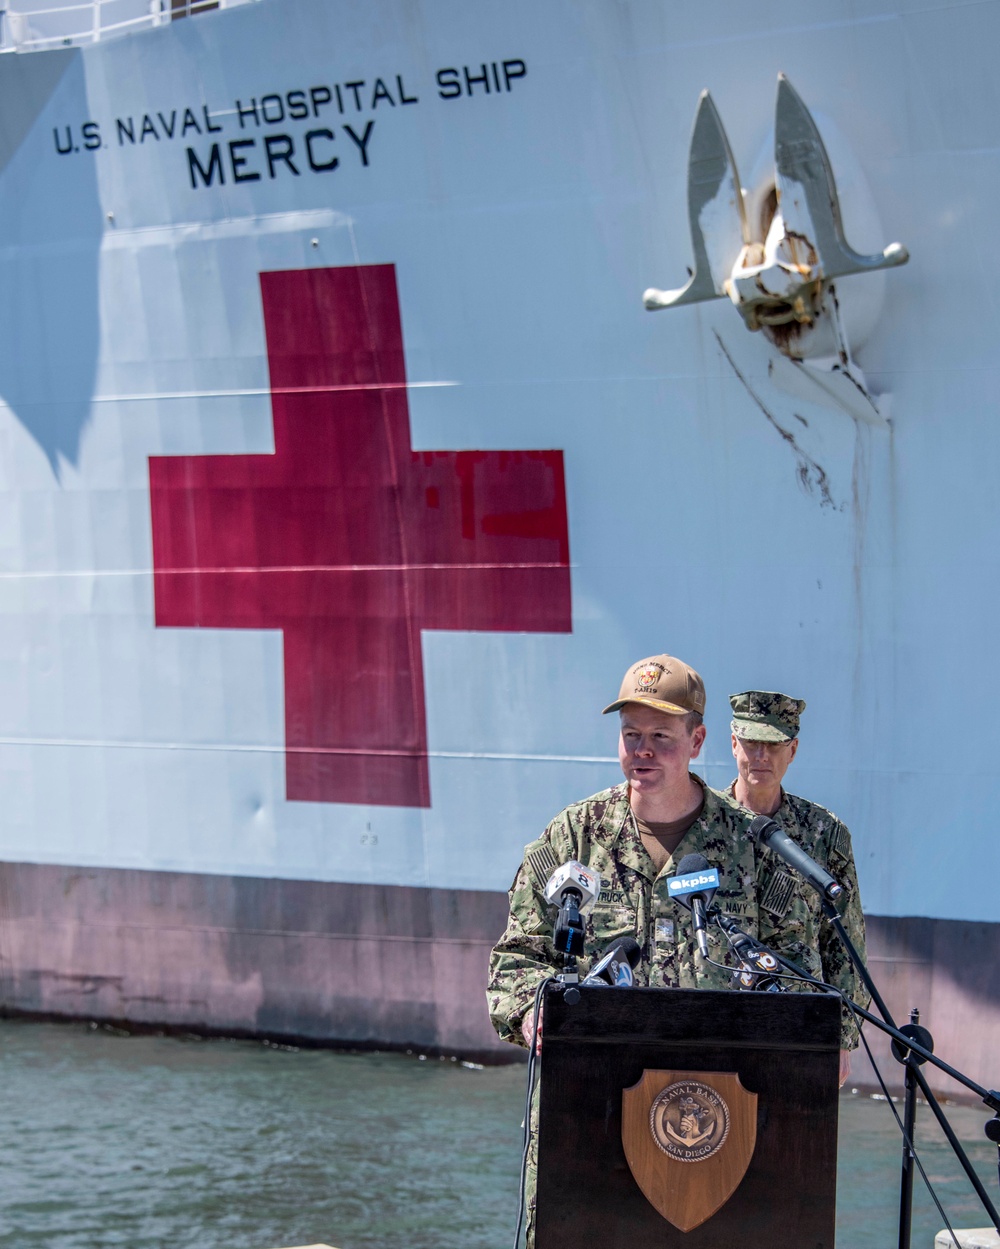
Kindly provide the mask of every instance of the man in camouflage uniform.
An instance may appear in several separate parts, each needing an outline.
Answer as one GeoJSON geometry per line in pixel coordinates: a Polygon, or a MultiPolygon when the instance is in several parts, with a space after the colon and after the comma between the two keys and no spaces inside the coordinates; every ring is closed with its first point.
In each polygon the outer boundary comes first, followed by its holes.
{"type": "MultiPolygon", "coordinates": [[[[738,775],[725,793],[749,812],[771,816],[801,847],[842,884],[846,898],[841,907],[844,925],[863,958],[865,953],[865,928],[849,831],[832,813],[819,805],[787,793],[781,783],[797,752],[800,717],[807,703],[778,692],[748,691],[730,696],[732,711],[732,748],[738,775]]],[[[787,868],[776,866],[761,904],[771,917],[781,912],[782,950],[814,976],[838,987],[864,1006],[869,998],[836,932],[822,914],[820,897],[815,890],[799,888],[796,876],[787,868]]],[[[846,1011],[842,1032],[841,1085],[850,1073],[850,1051],[858,1045],[857,1028],[846,1011]]]]}
{"type": "MultiPolygon", "coordinates": [[[[561,963],[552,943],[553,909],[544,901],[544,888],[556,867],[575,859],[602,876],[599,898],[587,920],[581,976],[614,938],[627,935],[637,939],[641,953],[634,974],[637,986],[731,989],[733,974],[700,959],[689,912],[669,898],[667,881],[684,855],[701,852],[719,872],[720,884],[715,901],[749,933],[791,957],[803,956],[801,917],[809,885],[795,881],[790,898],[784,891],[785,872],[772,854],[753,845],[745,835],[751,816],[729,796],[711,790],[688,769],[704,742],[705,687],[697,673],[679,660],[661,654],[639,662],[626,673],[618,698],[604,712],[620,711],[619,759],[626,781],[565,809],[529,847],[511,888],[508,927],[492,952],[487,994],[491,1018],[501,1038],[527,1046],[542,1040],[531,1032],[532,1008],[537,984],[558,972],[561,963]],[[780,904],[771,912],[764,905],[773,897],[780,904]]],[[[721,932],[713,926],[708,932],[709,954],[714,961],[735,965],[721,932]]],[[[528,1244],[533,1244],[534,1166],[528,1176],[528,1244]]],[[[809,971],[821,964],[812,958],[809,971]]]]}

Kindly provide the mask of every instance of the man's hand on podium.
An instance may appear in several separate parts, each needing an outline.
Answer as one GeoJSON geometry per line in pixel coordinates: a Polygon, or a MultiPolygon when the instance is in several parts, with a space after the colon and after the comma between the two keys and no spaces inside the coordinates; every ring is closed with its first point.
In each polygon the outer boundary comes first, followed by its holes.
{"type": "Polygon", "coordinates": [[[851,1069],[851,1051],[841,1049],[840,1054],[839,1083],[839,1087],[843,1087],[849,1077],[851,1069]]]}
{"type": "MultiPolygon", "coordinates": [[[[526,1046],[530,1050],[532,1046],[533,1036],[533,1011],[529,1011],[522,1019],[521,1030],[526,1046]]],[[[542,1017],[539,1013],[537,1032],[534,1033],[535,1052],[540,1053],[542,1041],[542,1017]]],[[[842,1057],[842,1070],[843,1068],[843,1055],[842,1057]]]]}

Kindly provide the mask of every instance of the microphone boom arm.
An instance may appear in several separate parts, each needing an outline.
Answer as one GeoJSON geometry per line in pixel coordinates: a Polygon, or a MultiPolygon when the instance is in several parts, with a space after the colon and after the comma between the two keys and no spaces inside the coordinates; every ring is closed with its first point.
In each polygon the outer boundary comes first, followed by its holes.
{"type": "MultiPolygon", "coordinates": [[[[850,1009],[895,1041],[905,1050],[910,1050],[976,1094],[995,1114],[1000,1114],[1000,1091],[988,1090],[962,1073],[898,1028],[872,981],[867,968],[850,939],[832,903],[825,902],[824,909],[844,943],[849,955],[879,1010],[881,1018],[854,1003],[850,1009]]],[[[743,932],[730,917],[720,911],[712,916],[726,933],[740,935],[753,942],[754,946],[771,954],[795,976],[825,992],[842,995],[839,989],[815,978],[789,959],[743,932]]]]}

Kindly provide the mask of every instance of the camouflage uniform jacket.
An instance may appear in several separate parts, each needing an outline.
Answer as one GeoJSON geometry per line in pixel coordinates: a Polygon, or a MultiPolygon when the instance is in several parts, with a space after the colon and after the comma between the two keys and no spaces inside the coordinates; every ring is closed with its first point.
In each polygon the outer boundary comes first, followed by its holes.
{"type": "MultiPolygon", "coordinates": [[[[798,877],[770,852],[765,851],[773,864],[768,886],[769,896],[763,899],[768,918],[782,911],[780,941],[770,923],[762,928],[761,939],[798,963],[812,975],[843,990],[861,1006],[867,1007],[870,998],[835,930],[823,915],[818,893],[807,886],[801,888],[798,877]]],[[[866,954],[864,921],[850,834],[846,826],[830,811],[815,803],[782,791],[782,803],[772,817],[805,851],[843,886],[845,896],[838,905],[844,927],[863,960],[866,954]]],[[[857,1026],[845,1010],[842,1048],[855,1048],[858,1043],[857,1026]]],[[[735,780],[724,793],[735,803],[735,780]]]]}
{"type": "MultiPolygon", "coordinates": [[[[587,919],[584,956],[580,961],[581,975],[614,938],[633,935],[642,948],[634,979],[638,986],[731,989],[732,973],[701,961],[688,913],[668,896],[667,881],[684,855],[701,852],[719,870],[720,886],[714,901],[735,917],[745,931],[802,962],[811,973],[821,969],[818,953],[803,944],[817,934],[815,925],[805,929],[801,922],[809,907],[801,895],[810,886],[793,884],[792,896],[786,896],[785,873],[770,852],[757,849],[745,836],[751,816],[727,795],[706,788],[702,815],[688,831],[659,875],[642,843],[629,805],[627,784],[623,783],[565,809],[529,847],[510,891],[510,914],[507,929],[492,952],[487,995],[491,1018],[500,1037],[523,1045],[520,1024],[532,1005],[538,982],[559,970],[560,960],[552,944],[553,909],[544,901],[544,888],[555,867],[574,858],[602,876],[600,897],[587,919]]],[[[708,934],[710,956],[717,961],[736,966],[721,932],[713,925],[708,934]]],[[[857,1041],[845,1035],[845,1046],[857,1041]]]]}

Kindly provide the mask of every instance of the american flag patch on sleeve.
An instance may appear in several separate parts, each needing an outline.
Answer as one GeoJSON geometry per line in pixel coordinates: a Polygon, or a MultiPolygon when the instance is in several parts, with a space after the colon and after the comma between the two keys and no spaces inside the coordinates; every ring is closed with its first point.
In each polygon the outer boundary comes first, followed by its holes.
{"type": "Polygon", "coordinates": [[[835,853],[845,859],[850,857],[850,840],[848,832],[845,826],[838,822],[830,841],[830,847],[831,853],[835,853]]]}
{"type": "Polygon", "coordinates": [[[760,902],[761,907],[776,919],[781,920],[786,915],[795,892],[796,886],[795,878],[783,871],[777,870],[771,876],[760,902]]]}
{"type": "Polygon", "coordinates": [[[526,857],[526,863],[539,889],[543,889],[558,866],[551,847],[547,843],[528,853],[526,857]]]}

